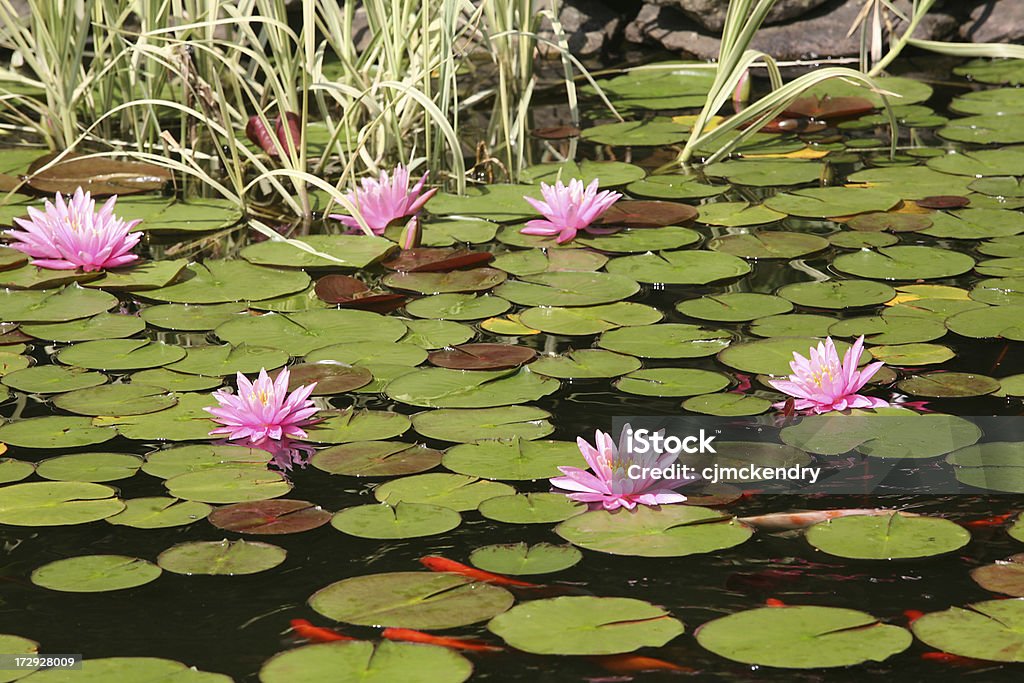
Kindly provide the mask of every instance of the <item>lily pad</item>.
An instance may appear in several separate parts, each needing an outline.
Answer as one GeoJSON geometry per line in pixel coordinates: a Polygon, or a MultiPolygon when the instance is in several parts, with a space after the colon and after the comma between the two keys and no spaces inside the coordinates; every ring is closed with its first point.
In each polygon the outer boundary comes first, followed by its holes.
{"type": "Polygon", "coordinates": [[[919,366],[940,364],[955,358],[956,354],[948,347],[935,344],[918,344],[902,344],[894,346],[878,346],[870,348],[869,351],[875,360],[881,361],[891,366],[910,366],[915,367],[919,366]]]}
{"type": "Polygon", "coordinates": [[[979,144],[1007,143],[1019,143],[1024,142],[1024,135],[1018,126],[1014,125],[1017,117],[986,114],[986,115],[969,116],[952,120],[945,126],[937,131],[939,136],[949,140],[979,144]]]}
{"type": "Polygon", "coordinates": [[[689,285],[703,284],[737,277],[747,274],[752,269],[745,261],[730,254],[706,251],[666,251],[656,254],[647,254],[621,257],[611,260],[606,267],[609,273],[622,277],[628,277],[640,282],[664,284],[689,285]]]}
{"type": "Polygon", "coordinates": [[[498,521],[513,524],[545,523],[560,522],[587,511],[587,505],[570,499],[562,493],[527,493],[522,494],[499,496],[485,500],[479,506],[479,511],[484,517],[498,521]]]}
{"type": "Polygon", "coordinates": [[[749,259],[793,259],[826,249],[830,246],[828,240],[818,236],[800,233],[764,231],[750,233],[728,235],[712,239],[707,245],[710,250],[749,259]]]}
{"type": "Polygon", "coordinates": [[[906,344],[931,341],[945,336],[947,330],[941,321],[905,316],[882,317],[880,316],[850,318],[840,321],[830,327],[829,335],[847,338],[856,338],[864,335],[868,344],[906,344]]]}
{"type": "Polygon", "coordinates": [[[379,501],[394,505],[400,502],[410,502],[447,507],[460,512],[474,510],[485,500],[499,496],[514,495],[515,488],[498,482],[482,481],[475,477],[456,474],[426,473],[389,481],[374,489],[374,496],[379,501]]]}
{"type": "Polygon", "coordinates": [[[353,577],[332,584],[313,594],[309,600],[310,606],[319,613],[333,620],[365,626],[384,626],[417,629],[448,629],[484,621],[507,610],[514,601],[513,595],[499,586],[476,582],[464,576],[449,573],[393,572],[353,577]]]}
{"type": "Polygon", "coordinates": [[[285,364],[288,360],[288,353],[282,350],[264,347],[252,346],[243,343],[238,346],[225,345],[199,346],[187,348],[185,357],[167,366],[168,370],[189,374],[212,376],[234,375],[239,372],[246,374],[258,373],[261,369],[272,370],[285,364]]]}
{"type": "Polygon", "coordinates": [[[393,476],[415,474],[431,469],[441,463],[442,452],[424,446],[395,441],[361,441],[334,446],[318,451],[310,462],[314,467],[332,474],[339,474],[349,476],[393,476]]]}
{"type": "Polygon", "coordinates": [[[965,311],[952,316],[946,320],[946,325],[950,330],[966,337],[977,338],[1001,338],[1019,341],[1024,341],[1024,304],[997,306],[965,311]]]}
{"type": "Polygon", "coordinates": [[[164,366],[181,359],[186,355],[185,349],[179,346],[141,339],[113,339],[81,342],[65,348],[58,352],[57,359],[64,364],[98,370],[132,370],[164,366]]]}
{"type": "Polygon", "coordinates": [[[902,559],[932,556],[954,551],[966,545],[971,539],[970,533],[960,525],[939,517],[909,516],[894,512],[889,515],[857,515],[838,518],[816,524],[807,531],[806,538],[812,546],[829,554],[854,559],[902,559]]]}
{"type": "Polygon", "coordinates": [[[103,443],[115,437],[118,433],[108,427],[95,426],[88,417],[44,416],[13,421],[0,426],[0,442],[11,445],[29,448],[47,448],[51,449],[70,448],[103,443]]]}
{"type": "Polygon", "coordinates": [[[766,294],[748,293],[728,293],[717,295],[708,294],[700,298],[679,302],[675,308],[684,315],[695,318],[720,322],[743,322],[774,315],[787,313],[793,309],[793,304],[781,297],[766,294]]]}
{"type": "Polygon", "coordinates": [[[454,408],[482,408],[518,404],[522,402],[536,400],[557,390],[560,384],[557,380],[530,372],[528,368],[516,370],[489,370],[471,371],[442,368],[424,368],[399,377],[388,384],[385,390],[388,396],[394,400],[407,404],[425,407],[454,408]]]}
{"type": "Polygon", "coordinates": [[[525,184],[494,184],[484,186],[467,188],[465,195],[460,196],[443,193],[439,193],[430,200],[429,212],[434,215],[456,215],[461,218],[468,217],[501,222],[534,216],[535,210],[522,197],[529,196],[540,199],[541,195],[537,186],[525,184]]]}
{"type": "Polygon", "coordinates": [[[764,205],[750,205],[748,202],[718,202],[702,205],[696,222],[708,225],[727,227],[737,227],[767,224],[781,220],[786,217],[785,213],[774,210],[764,205]]]}
{"type": "Polygon", "coordinates": [[[874,211],[888,211],[900,202],[900,196],[883,190],[841,187],[808,188],[778,195],[765,199],[765,205],[769,208],[786,214],[805,217],[824,218],[850,215],[874,211]]]}
{"type": "Polygon", "coordinates": [[[695,358],[713,355],[729,346],[732,337],[727,331],[677,323],[665,323],[649,326],[620,328],[606,332],[598,339],[598,345],[602,348],[620,353],[647,358],[695,358]]]}
{"type": "Polygon", "coordinates": [[[124,479],[135,475],[144,462],[139,456],[121,453],[78,453],[46,459],[36,464],[36,474],[45,479],[58,481],[103,482],[124,479]]]}
{"type": "Polygon", "coordinates": [[[118,200],[117,209],[119,214],[143,220],[136,229],[152,233],[209,232],[228,228],[242,220],[242,212],[235,203],[225,199],[207,198],[193,198],[187,201],[177,201],[159,197],[131,197],[118,200]]]}
{"type": "Polygon", "coordinates": [[[833,261],[833,265],[837,270],[861,277],[888,280],[910,280],[947,278],[966,273],[974,267],[974,259],[965,254],[936,247],[920,246],[894,246],[871,251],[867,250],[839,256],[833,261]]]}
{"type": "Polygon", "coordinates": [[[146,323],[162,328],[186,331],[207,331],[242,314],[247,309],[243,303],[229,303],[205,305],[181,304],[163,304],[144,308],[140,315],[146,323]]]}
{"type": "Polygon", "coordinates": [[[881,623],[869,614],[852,609],[812,606],[768,607],[738,612],[703,624],[696,632],[697,641],[703,647],[720,656],[746,664],[794,669],[810,669],[850,666],[867,662],[882,661],[907,649],[913,641],[910,632],[900,627],[881,623]]]}
{"type": "Polygon", "coordinates": [[[217,508],[209,515],[208,520],[214,527],[240,533],[262,535],[273,535],[295,533],[311,530],[327,524],[332,515],[315,504],[300,500],[277,499],[238,503],[217,508]]]}
{"type": "Polygon", "coordinates": [[[331,520],[332,526],[343,533],[362,538],[379,539],[405,539],[436,535],[450,531],[461,524],[461,515],[457,511],[442,506],[404,502],[400,502],[393,506],[381,503],[363,505],[347,508],[335,514],[331,520]]]}
{"type": "Polygon", "coordinates": [[[177,661],[152,657],[110,657],[108,658],[87,658],[83,660],[81,669],[69,669],[51,668],[33,674],[34,683],[89,683],[115,680],[119,683],[151,683],[155,681],[165,681],[177,683],[231,683],[231,679],[224,675],[201,671],[177,661]]]}
{"type": "Polygon", "coordinates": [[[86,370],[82,368],[68,367],[56,365],[43,365],[28,368],[5,374],[0,380],[5,385],[22,392],[38,394],[47,394],[58,393],[99,386],[105,383],[108,378],[103,374],[86,370]]]}
{"type": "Polygon", "coordinates": [[[316,443],[340,443],[384,439],[398,436],[406,432],[410,426],[410,419],[404,415],[388,411],[373,411],[364,409],[348,408],[343,410],[329,411],[320,411],[317,416],[321,421],[307,429],[307,440],[316,443]]]}
{"type": "Polygon", "coordinates": [[[295,356],[303,356],[316,349],[336,344],[354,342],[396,342],[408,329],[401,320],[367,311],[330,309],[289,314],[272,314],[242,317],[222,324],[215,329],[215,334],[221,339],[235,345],[247,344],[278,349],[295,356]]]}
{"type": "Polygon", "coordinates": [[[971,572],[971,578],[983,588],[992,592],[1001,593],[1015,597],[1024,597],[1024,555],[1017,554],[1004,561],[998,561],[993,564],[975,568],[971,572]]]}
{"type": "Polygon", "coordinates": [[[240,575],[256,573],[274,568],[284,562],[287,552],[282,548],[266,543],[241,540],[224,540],[204,542],[187,542],[176,545],[160,553],[156,562],[162,569],[175,573],[189,575],[240,575]]]}
{"type": "Polygon", "coordinates": [[[631,183],[624,189],[632,196],[648,197],[658,199],[699,199],[719,195],[729,188],[725,185],[711,185],[701,182],[699,178],[693,175],[654,175],[631,183]]]}
{"type": "Polygon", "coordinates": [[[929,196],[946,195],[964,195],[969,193],[969,186],[971,179],[942,173],[923,166],[903,166],[892,168],[872,168],[856,172],[848,176],[849,183],[865,184],[870,188],[880,190],[897,195],[906,200],[919,200],[929,196]]]}
{"type": "Polygon", "coordinates": [[[748,330],[753,334],[762,337],[826,337],[829,329],[836,322],[835,318],[823,315],[801,314],[785,314],[756,319],[748,330]]]}
{"type": "Polygon", "coordinates": [[[977,240],[1018,235],[1024,231],[1024,217],[1019,212],[1002,209],[971,208],[952,212],[938,212],[932,216],[933,224],[930,228],[923,230],[923,234],[941,238],[977,240]]]}
{"type": "Polygon", "coordinates": [[[137,587],[156,580],[163,571],[156,565],[140,558],[117,555],[84,555],[54,561],[35,569],[30,576],[32,583],[51,590],[80,593],[104,592],[137,587]]]}
{"type": "Polygon", "coordinates": [[[635,280],[620,275],[604,273],[551,272],[524,277],[514,281],[510,281],[497,288],[494,293],[514,303],[526,306],[589,306],[614,302],[630,297],[640,289],[635,280]]]}
{"type": "Polygon", "coordinates": [[[211,304],[251,300],[254,291],[258,291],[261,298],[267,299],[297,292],[306,289],[310,283],[309,277],[302,271],[286,270],[257,266],[241,260],[208,260],[203,263],[190,265],[183,271],[181,280],[175,284],[153,290],[147,290],[144,294],[147,298],[163,302],[197,304],[211,304]]]}
{"type": "Polygon", "coordinates": [[[488,630],[502,637],[511,647],[536,654],[581,655],[604,655],[629,652],[645,647],[660,647],[684,632],[684,626],[680,621],[672,617],[662,608],[641,600],[629,598],[614,598],[587,596],[565,596],[532,601],[519,605],[491,620],[487,626],[488,630]]]}
{"type": "Polygon", "coordinates": [[[182,501],[174,498],[162,497],[146,497],[125,500],[125,510],[104,520],[111,524],[143,529],[163,528],[188,525],[205,518],[213,508],[207,504],[193,501],[182,501]]]}
{"type": "Polygon", "coordinates": [[[132,383],[138,385],[145,384],[173,392],[196,392],[214,389],[222,385],[223,381],[222,377],[206,377],[198,375],[190,375],[176,372],[162,368],[156,368],[133,373],[131,377],[132,383]]]}
{"type": "MultiPolygon", "coordinates": [[[[811,347],[817,347],[819,340],[813,338],[782,337],[732,345],[719,353],[718,358],[724,364],[737,370],[754,374],[777,375],[789,375],[791,371],[790,364],[795,352],[807,358],[811,347]]],[[[841,358],[850,347],[849,344],[838,340],[835,345],[841,358]]],[[[864,362],[870,355],[865,351],[859,361],[864,362]]]]}
{"type": "Polygon", "coordinates": [[[397,272],[387,275],[381,282],[391,288],[427,294],[473,292],[486,291],[496,287],[505,281],[507,276],[504,271],[488,267],[480,267],[467,270],[459,270],[447,272],[397,272]]]}
{"type": "Polygon", "coordinates": [[[424,247],[437,247],[450,246],[462,243],[481,244],[493,240],[499,226],[491,221],[467,217],[457,220],[433,221],[423,224],[421,242],[424,247]]]}
{"type": "Polygon", "coordinates": [[[100,520],[119,513],[126,505],[116,497],[116,490],[103,484],[82,482],[31,482],[9,485],[0,490],[0,523],[15,526],[28,526],[33,527],[81,524],[100,520]]]}
{"type": "Polygon", "coordinates": [[[582,131],[581,138],[597,143],[618,146],[655,146],[670,145],[685,141],[689,134],[690,127],[670,121],[652,121],[632,121],[604,124],[591,127],[582,131]]]}
{"type": "Polygon", "coordinates": [[[142,471],[152,476],[164,479],[169,479],[178,475],[193,472],[227,468],[254,468],[260,471],[265,470],[268,458],[267,452],[259,449],[227,445],[204,445],[179,446],[155,451],[148,454],[142,471]]]}
{"type": "Polygon", "coordinates": [[[551,433],[554,429],[549,420],[552,414],[542,409],[527,405],[514,405],[500,408],[466,409],[444,409],[425,411],[412,416],[413,429],[425,437],[461,443],[469,443],[486,439],[511,439],[515,437],[528,440],[541,438],[551,433]]]}
{"type": "Polygon", "coordinates": [[[64,410],[81,415],[97,416],[102,415],[138,415],[156,412],[176,405],[178,398],[157,387],[143,384],[113,384],[81,389],[62,394],[53,399],[53,405],[64,410]]]}
{"type": "Polygon", "coordinates": [[[248,468],[215,468],[176,475],[166,480],[165,485],[170,495],[185,500],[219,504],[266,500],[286,495],[292,489],[292,484],[278,472],[248,468]]]}
{"type": "Polygon", "coordinates": [[[348,342],[319,348],[307,354],[305,360],[309,363],[316,363],[331,361],[348,365],[371,367],[383,363],[413,367],[425,361],[428,355],[426,351],[419,346],[409,343],[377,342],[348,342]]]}
{"type": "Polygon", "coordinates": [[[971,604],[965,608],[953,607],[943,611],[927,614],[915,620],[911,627],[915,636],[928,645],[951,654],[985,660],[1008,662],[1024,662],[1024,600],[990,600],[971,604]]]}
{"type": "MultiPolygon", "coordinates": [[[[604,252],[621,253],[634,253],[675,249],[700,242],[701,236],[697,231],[684,227],[668,225],[654,229],[641,227],[635,228],[624,228],[608,235],[593,235],[585,234],[577,236],[574,243],[604,252]]],[[[560,250],[574,253],[579,250],[560,250]]]]}
{"type": "Polygon", "coordinates": [[[0,484],[5,484],[19,481],[28,477],[35,471],[35,467],[34,463],[22,461],[10,458],[0,458],[0,484]]]}
{"type": "Polygon", "coordinates": [[[473,668],[469,660],[453,650],[437,646],[383,640],[378,643],[363,641],[322,643],[287,650],[274,656],[264,663],[259,673],[260,683],[290,683],[300,680],[310,683],[384,683],[399,680],[409,683],[461,683],[470,677],[473,668]]]}
{"type": "Polygon", "coordinates": [[[89,317],[103,312],[118,304],[117,298],[106,292],[89,290],[73,284],[58,290],[26,291],[0,290],[0,319],[11,322],[61,322],[89,317]]]}
{"type": "Polygon", "coordinates": [[[714,393],[689,398],[681,404],[685,410],[698,413],[726,417],[758,415],[768,411],[772,405],[771,401],[757,396],[734,393],[714,393]]]}
{"type": "Polygon", "coordinates": [[[445,453],[441,463],[444,467],[456,473],[488,479],[515,480],[534,480],[559,476],[561,466],[587,467],[576,443],[566,441],[526,440],[514,437],[501,440],[481,440],[451,447],[445,453]]]}
{"type": "Polygon", "coordinates": [[[730,378],[721,373],[705,370],[685,368],[653,368],[636,371],[622,377],[613,383],[615,388],[626,393],[644,396],[665,397],[691,396],[718,391],[728,386],[731,382],[730,378]]]}
{"type": "Polygon", "coordinates": [[[145,329],[145,321],[138,317],[120,314],[100,313],[100,314],[86,318],[66,322],[25,324],[20,327],[21,331],[36,338],[62,342],[73,342],[108,339],[113,339],[129,337],[138,333],[145,329]]]}
{"type": "Polygon", "coordinates": [[[584,160],[578,163],[572,161],[540,164],[528,167],[521,172],[520,177],[523,182],[534,184],[541,182],[553,185],[558,179],[568,186],[570,179],[579,179],[587,186],[594,180],[599,180],[601,188],[622,185],[642,178],[647,174],[641,167],[622,162],[584,160]]]}
{"type": "Polygon", "coordinates": [[[507,311],[512,306],[509,302],[497,296],[449,293],[450,294],[438,294],[407,303],[405,308],[408,314],[418,317],[445,320],[477,320],[497,316],[507,311]]]}
{"type": "Polygon", "coordinates": [[[903,392],[914,395],[936,398],[954,398],[971,397],[987,395],[999,390],[1000,386],[999,381],[989,377],[967,373],[940,371],[911,376],[899,382],[896,386],[903,392]]]}
{"type": "Polygon", "coordinates": [[[660,321],[664,315],[655,308],[642,304],[631,302],[619,302],[605,305],[576,307],[542,306],[528,309],[519,314],[519,319],[523,324],[540,331],[560,335],[590,335],[623,326],[633,326],[648,325],[660,321]]]}
{"type": "Polygon", "coordinates": [[[537,351],[528,347],[509,344],[494,344],[472,343],[455,346],[430,353],[427,360],[433,365],[450,369],[471,370],[496,370],[520,367],[535,358],[537,351]]]}
{"type": "Polygon", "coordinates": [[[870,457],[893,458],[933,458],[976,443],[983,433],[976,425],[962,418],[940,414],[921,415],[904,409],[882,415],[844,416],[842,420],[827,416],[804,417],[798,425],[784,428],[781,433],[782,442],[808,452],[830,455],[843,454],[853,450],[870,457]]]}
{"type": "Polygon", "coordinates": [[[426,349],[436,349],[465,343],[475,336],[473,328],[453,321],[437,320],[404,320],[408,332],[397,341],[406,344],[410,344],[426,349]]]}
{"type": "Polygon", "coordinates": [[[583,559],[582,553],[573,546],[564,546],[542,543],[530,546],[525,543],[492,545],[479,547],[470,554],[470,563],[486,571],[512,575],[533,575],[557,572],[573,566],[583,559]]]}
{"type": "Polygon", "coordinates": [[[247,246],[240,253],[241,257],[250,262],[257,265],[300,268],[363,268],[382,259],[395,249],[396,245],[385,237],[358,235],[332,234],[334,235],[311,235],[294,240],[333,258],[327,259],[305,250],[292,243],[282,240],[270,240],[247,246]]]}
{"type": "Polygon", "coordinates": [[[641,366],[641,361],[633,357],[599,349],[582,349],[567,352],[566,354],[555,356],[543,356],[531,364],[530,368],[532,372],[561,379],[585,379],[617,377],[638,370],[641,366]]]}
{"type": "Polygon", "coordinates": [[[217,406],[216,400],[206,394],[183,394],[178,396],[178,400],[175,406],[157,412],[134,416],[101,416],[93,420],[93,425],[114,426],[121,435],[132,439],[145,440],[164,440],[179,441],[211,439],[209,432],[218,426],[203,408],[217,406]]]}

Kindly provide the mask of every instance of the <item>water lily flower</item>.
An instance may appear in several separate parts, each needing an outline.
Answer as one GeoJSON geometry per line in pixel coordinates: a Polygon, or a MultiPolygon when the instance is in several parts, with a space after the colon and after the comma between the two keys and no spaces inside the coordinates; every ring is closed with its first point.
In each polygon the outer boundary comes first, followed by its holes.
{"type": "Polygon", "coordinates": [[[309,397],[317,384],[303,385],[288,394],[289,372],[285,367],[273,381],[268,375],[265,369],[261,370],[255,382],[251,382],[241,373],[237,374],[238,394],[233,394],[223,389],[212,394],[220,406],[203,408],[212,415],[214,421],[224,425],[211,431],[210,435],[227,434],[229,440],[245,439],[253,446],[258,447],[267,440],[279,441],[284,438],[305,438],[308,434],[301,428],[312,423],[311,417],[317,412],[317,408],[309,397]]]}
{"type": "Polygon", "coordinates": [[[543,215],[545,219],[536,219],[529,221],[521,231],[522,234],[546,236],[557,236],[556,242],[563,243],[572,240],[581,229],[596,233],[600,231],[590,227],[591,223],[608,210],[622,195],[616,192],[608,191],[598,192],[599,182],[597,178],[585,187],[580,179],[572,179],[567,187],[559,179],[554,186],[541,182],[541,192],[545,201],[524,197],[527,202],[543,215]]]}
{"type": "MultiPolygon", "coordinates": [[[[858,370],[858,361],[862,352],[864,341],[863,334],[847,352],[841,362],[833,341],[830,337],[810,349],[810,359],[793,352],[794,359],[790,364],[793,373],[788,380],[770,380],[770,384],[781,391],[797,399],[793,405],[794,410],[811,412],[818,414],[833,411],[840,411],[850,408],[874,408],[887,407],[889,403],[881,399],[862,395],[857,393],[876,373],[883,365],[882,361],[867,365],[863,370],[858,370]]],[[[786,405],[784,401],[774,404],[777,409],[786,405]]]]}
{"type": "Polygon", "coordinates": [[[672,466],[678,455],[678,451],[659,452],[650,447],[646,453],[637,453],[627,449],[627,435],[631,433],[630,425],[625,425],[617,448],[609,434],[596,430],[595,447],[581,437],[577,439],[577,444],[591,471],[569,466],[559,467],[564,476],[550,479],[552,485],[565,491],[570,499],[602,507],[607,510],[614,510],[621,507],[631,510],[640,505],[654,506],[685,501],[687,497],[673,490],[689,481],[676,479],[655,479],[649,476],[649,469],[663,469],[672,466]]]}
{"type": "Polygon", "coordinates": [[[46,269],[95,271],[127,265],[139,257],[130,251],[139,243],[142,233],[130,231],[142,220],[125,221],[113,214],[117,196],[112,196],[97,213],[94,199],[79,187],[68,202],[59,192],[53,202],[46,200],[43,211],[33,208],[28,209],[29,219],[15,218],[15,223],[25,230],[8,230],[3,234],[15,241],[8,246],[31,256],[33,265],[46,269]]]}
{"type": "MultiPolygon", "coordinates": [[[[362,187],[348,192],[346,196],[359,212],[366,223],[375,235],[382,235],[390,224],[403,218],[411,217],[414,222],[419,211],[438,191],[435,187],[423,193],[423,187],[429,174],[424,174],[412,189],[409,189],[409,171],[402,164],[394,169],[392,177],[386,171],[382,172],[379,179],[366,178],[362,179],[362,187]]],[[[331,213],[330,218],[339,220],[353,232],[359,232],[361,227],[355,217],[331,213]]],[[[408,232],[416,232],[418,228],[418,224],[406,228],[408,232]]]]}

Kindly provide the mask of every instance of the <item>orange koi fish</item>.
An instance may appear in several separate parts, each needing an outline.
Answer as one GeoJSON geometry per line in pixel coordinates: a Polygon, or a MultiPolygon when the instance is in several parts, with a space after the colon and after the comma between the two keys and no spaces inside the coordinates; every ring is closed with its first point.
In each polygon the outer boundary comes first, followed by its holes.
{"type": "Polygon", "coordinates": [[[781,607],[787,607],[788,605],[782,601],[778,599],[774,598],[768,598],[765,602],[765,606],[770,607],[776,608],[781,607]]]}
{"type": "Polygon", "coordinates": [[[292,619],[290,623],[292,631],[301,637],[312,642],[321,643],[340,641],[354,641],[359,639],[345,635],[328,628],[315,626],[307,620],[303,619],[292,619]]]}
{"type": "Polygon", "coordinates": [[[919,610],[913,610],[909,609],[903,611],[903,615],[907,618],[907,624],[908,626],[914,623],[918,619],[924,616],[926,614],[919,610]]]}
{"type": "Polygon", "coordinates": [[[488,644],[481,640],[477,639],[447,637],[437,636],[416,630],[390,627],[384,629],[380,635],[387,640],[421,643],[436,645],[452,649],[477,652],[487,652],[502,651],[501,647],[488,644]]]}
{"type": "Polygon", "coordinates": [[[927,652],[921,654],[921,659],[925,661],[931,661],[955,666],[968,667],[974,667],[986,665],[988,663],[983,660],[976,659],[939,651],[927,652]]]}
{"type": "Polygon", "coordinates": [[[620,674],[629,674],[647,671],[674,671],[688,673],[696,673],[695,669],[659,659],[629,654],[595,656],[589,658],[610,672],[620,674]]]}
{"type": "Polygon", "coordinates": [[[1014,516],[1015,512],[1011,512],[1000,515],[974,520],[963,522],[961,522],[962,525],[969,528],[984,528],[1004,525],[1008,520],[1014,516]]]}
{"type": "Polygon", "coordinates": [[[540,585],[517,580],[501,575],[477,569],[449,559],[438,556],[426,556],[419,559],[420,563],[431,571],[438,572],[456,573],[478,581],[498,585],[528,588],[540,588],[540,585]]]}
{"type": "MultiPolygon", "coordinates": [[[[897,513],[895,509],[844,509],[822,510],[788,513],[775,513],[750,517],[738,518],[740,522],[765,531],[784,531],[805,528],[820,522],[842,517],[862,515],[873,516],[885,516],[897,513]]],[[[903,511],[903,515],[913,515],[903,511]]]]}

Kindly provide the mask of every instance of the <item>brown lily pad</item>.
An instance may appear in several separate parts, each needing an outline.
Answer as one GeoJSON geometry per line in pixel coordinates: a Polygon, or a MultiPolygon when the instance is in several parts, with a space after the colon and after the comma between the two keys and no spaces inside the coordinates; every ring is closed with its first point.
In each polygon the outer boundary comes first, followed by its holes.
{"type": "Polygon", "coordinates": [[[820,120],[830,120],[852,118],[871,112],[876,108],[871,101],[860,97],[831,97],[827,96],[819,98],[814,96],[795,99],[785,110],[784,115],[810,118],[820,120]]]}
{"type": "Polygon", "coordinates": [[[866,232],[914,232],[930,228],[933,222],[929,215],[886,212],[871,212],[854,216],[846,223],[851,229],[866,232]]]}
{"type": "Polygon", "coordinates": [[[434,272],[398,272],[387,275],[383,281],[388,287],[427,294],[472,292],[489,290],[505,281],[508,275],[503,271],[488,267],[442,273],[434,272]]]}
{"type": "MultiPolygon", "coordinates": [[[[289,366],[289,391],[293,391],[297,387],[314,382],[318,383],[312,395],[329,395],[342,393],[355,390],[369,384],[373,379],[371,371],[366,368],[338,363],[306,363],[289,366]]],[[[275,378],[279,371],[270,374],[275,378]]]]}
{"type": "Polygon", "coordinates": [[[829,126],[821,121],[814,121],[805,117],[779,117],[770,121],[761,128],[758,132],[767,133],[814,133],[824,130],[829,126]]]}
{"type": "Polygon", "coordinates": [[[581,131],[578,127],[566,125],[561,126],[557,126],[538,128],[531,131],[531,135],[536,138],[554,140],[568,139],[574,137],[578,137],[581,131]]]}
{"type": "Polygon", "coordinates": [[[408,297],[404,295],[388,292],[371,290],[361,281],[354,277],[337,274],[333,274],[319,278],[313,288],[318,297],[325,302],[338,305],[342,307],[379,312],[387,312],[398,308],[405,304],[408,297]]]}
{"type": "Polygon", "coordinates": [[[19,323],[6,323],[0,323],[0,345],[7,345],[23,343],[32,341],[36,341],[36,338],[26,334],[19,329],[19,323]]]}
{"type": "Polygon", "coordinates": [[[990,591],[1017,597],[1024,597],[1024,554],[1017,554],[1010,557],[1005,561],[999,561],[994,564],[976,568],[971,571],[971,578],[983,588],[990,591]]]}
{"type": "Polygon", "coordinates": [[[630,201],[618,201],[601,216],[598,222],[602,225],[635,228],[655,228],[670,225],[681,226],[693,221],[698,215],[697,209],[687,204],[652,200],[640,200],[630,201]]]}
{"type": "Polygon", "coordinates": [[[494,257],[493,253],[476,251],[460,248],[416,248],[403,251],[395,258],[381,264],[388,269],[403,272],[443,272],[480,266],[490,262],[494,257]]]}
{"type": "Polygon", "coordinates": [[[437,366],[452,369],[477,370],[492,370],[514,368],[533,360],[536,356],[536,351],[530,348],[508,344],[472,343],[431,352],[428,357],[429,362],[437,366]]]}
{"type": "Polygon", "coordinates": [[[330,521],[332,514],[310,502],[290,499],[274,499],[239,503],[220,507],[214,510],[207,518],[211,524],[221,529],[242,533],[258,535],[273,535],[304,532],[322,526],[330,521]]]}
{"type": "Polygon", "coordinates": [[[970,198],[956,195],[938,195],[936,196],[931,196],[920,199],[915,202],[919,207],[930,209],[957,209],[965,207],[970,204],[970,198]]]}
{"type": "Polygon", "coordinates": [[[37,173],[37,169],[41,169],[55,157],[55,152],[39,158],[30,165],[26,179],[28,185],[39,192],[72,194],[80,187],[96,196],[121,195],[147,192],[161,189],[174,176],[169,169],[143,162],[99,157],[84,157],[76,154],[67,154],[57,164],[37,173]]]}
{"type": "Polygon", "coordinates": [[[411,475],[429,470],[440,464],[443,455],[440,451],[423,446],[394,441],[363,441],[343,444],[327,448],[318,452],[311,461],[313,466],[330,473],[348,476],[369,476],[373,477],[411,475]]]}

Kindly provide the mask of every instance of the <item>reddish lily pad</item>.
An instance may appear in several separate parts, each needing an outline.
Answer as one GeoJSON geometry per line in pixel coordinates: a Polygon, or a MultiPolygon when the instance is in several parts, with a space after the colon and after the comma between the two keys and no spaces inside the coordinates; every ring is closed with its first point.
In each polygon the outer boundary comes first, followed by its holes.
{"type": "Polygon", "coordinates": [[[637,228],[655,228],[670,225],[684,225],[694,220],[698,214],[698,210],[688,204],[651,200],[637,200],[633,201],[619,201],[604,213],[598,221],[601,225],[637,228]]]}
{"type": "Polygon", "coordinates": [[[241,533],[265,535],[295,533],[311,530],[328,523],[333,515],[314,504],[306,501],[289,499],[279,499],[238,503],[217,508],[207,517],[211,524],[218,528],[241,533]]]}
{"type": "Polygon", "coordinates": [[[921,214],[908,214],[888,212],[874,212],[857,215],[850,219],[847,223],[850,228],[857,231],[878,232],[913,232],[927,229],[932,226],[933,222],[929,216],[921,214]]]}
{"type": "Polygon", "coordinates": [[[408,298],[406,295],[376,290],[372,290],[361,281],[353,277],[339,274],[331,274],[318,279],[313,289],[319,299],[328,303],[337,304],[343,307],[384,313],[393,310],[402,306],[408,298]]]}
{"type": "Polygon", "coordinates": [[[1016,554],[1003,561],[998,561],[993,564],[976,568],[971,571],[971,576],[983,589],[1016,597],[1024,597],[1024,554],[1016,554]]]}
{"type": "Polygon", "coordinates": [[[149,163],[108,158],[66,154],[60,162],[40,172],[36,172],[55,158],[57,154],[48,154],[38,159],[29,166],[27,182],[32,188],[41,192],[72,194],[79,188],[91,192],[93,196],[122,195],[158,190],[171,180],[172,174],[169,169],[149,163]]]}
{"type": "Polygon", "coordinates": [[[423,446],[394,441],[361,441],[334,446],[320,451],[312,459],[312,466],[329,473],[350,476],[394,476],[415,474],[429,470],[440,464],[443,455],[440,451],[423,446]]]}
{"type": "Polygon", "coordinates": [[[392,270],[404,272],[445,272],[453,270],[481,266],[493,260],[494,256],[491,252],[474,251],[461,248],[417,248],[402,251],[397,257],[388,261],[382,262],[383,266],[392,270]]]}
{"type": "Polygon", "coordinates": [[[492,370],[512,368],[520,366],[532,360],[536,355],[536,351],[527,347],[504,344],[475,343],[477,344],[466,344],[442,350],[431,352],[428,357],[429,362],[437,366],[446,368],[468,370],[492,370]]]}
{"type": "Polygon", "coordinates": [[[443,273],[431,272],[419,272],[415,273],[399,272],[386,276],[383,281],[385,285],[397,289],[418,292],[424,294],[470,292],[489,290],[507,280],[507,274],[503,271],[488,267],[482,267],[469,270],[443,273]]]}
{"type": "Polygon", "coordinates": [[[876,107],[870,100],[856,96],[838,97],[825,96],[821,97],[812,96],[795,99],[784,111],[784,115],[810,118],[829,121],[835,119],[856,117],[873,111],[876,107]]]}
{"type": "MultiPolygon", "coordinates": [[[[351,366],[342,363],[330,362],[323,363],[307,363],[294,365],[289,367],[289,391],[293,391],[300,386],[309,384],[313,382],[317,383],[312,395],[328,395],[344,393],[358,389],[370,383],[373,378],[371,371],[365,367],[351,366]]],[[[279,372],[271,373],[271,377],[276,377],[279,372]]]]}
{"type": "Polygon", "coordinates": [[[915,202],[919,207],[930,209],[957,209],[965,207],[970,204],[970,198],[957,195],[934,195],[920,199],[915,202]]]}

